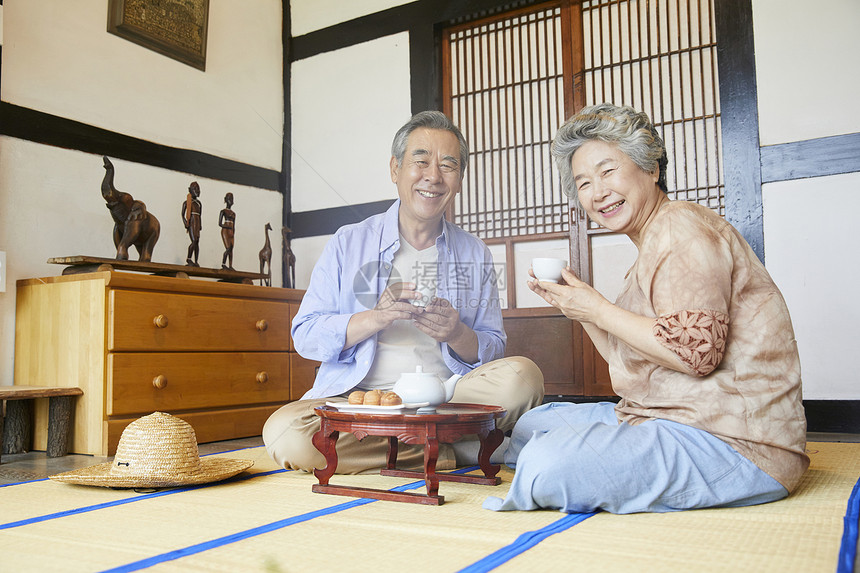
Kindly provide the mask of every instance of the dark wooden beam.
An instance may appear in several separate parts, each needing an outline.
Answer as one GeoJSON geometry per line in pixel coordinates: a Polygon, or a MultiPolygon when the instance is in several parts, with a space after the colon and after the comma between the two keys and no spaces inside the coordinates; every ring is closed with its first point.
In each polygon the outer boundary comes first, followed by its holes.
{"type": "Polygon", "coordinates": [[[860,433],[860,400],[803,400],[807,421],[807,431],[814,432],[860,433]]]}
{"type": "Polygon", "coordinates": [[[293,221],[292,234],[293,238],[299,238],[333,234],[339,228],[344,225],[359,222],[370,216],[386,211],[393,204],[394,199],[382,201],[309,211],[293,213],[293,221]]]}
{"type": "Polygon", "coordinates": [[[761,148],[761,175],[763,183],[803,178],[833,175],[860,171],[860,133],[854,133],[789,143],[765,146],[761,148]]]}
{"type": "Polygon", "coordinates": [[[757,106],[757,93],[751,0],[722,0],[714,3],[717,44],[720,104],[721,110],[723,165],[726,207],[726,219],[740,231],[760,260],[764,261],[763,217],[761,194],[761,168],[757,106]]]}
{"type": "Polygon", "coordinates": [[[505,10],[537,3],[542,0],[501,1],[497,0],[419,0],[337,24],[293,38],[292,61],[296,61],[326,52],[335,50],[409,30],[417,23],[431,27],[438,24],[450,22],[469,17],[481,17],[505,10]]]}
{"type": "MultiPolygon", "coordinates": [[[[282,220],[282,226],[287,229],[292,229],[293,220],[292,210],[291,155],[292,146],[291,133],[291,77],[291,15],[289,1],[285,1],[282,6],[282,47],[283,51],[282,66],[283,105],[284,113],[281,171],[279,175],[279,189],[283,195],[282,220]]],[[[292,282],[288,265],[284,264],[282,268],[282,285],[296,288],[292,282]]],[[[283,233],[281,239],[283,247],[283,233]]]]}
{"type": "Polygon", "coordinates": [[[413,114],[427,110],[442,110],[441,95],[442,91],[439,73],[441,69],[441,47],[437,41],[437,34],[435,28],[429,25],[422,25],[410,28],[409,43],[411,108],[413,114]]]}
{"type": "Polygon", "coordinates": [[[136,162],[213,179],[275,191],[279,190],[279,172],[215,156],[197,151],[166,146],[114,132],[50,114],[0,101],[0,134],[44,144],[136,162]]]}

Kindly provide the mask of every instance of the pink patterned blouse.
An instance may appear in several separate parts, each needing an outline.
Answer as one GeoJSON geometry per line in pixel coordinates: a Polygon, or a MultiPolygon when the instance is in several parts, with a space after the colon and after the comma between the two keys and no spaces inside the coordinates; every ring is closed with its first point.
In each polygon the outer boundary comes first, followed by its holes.
{"type": "Polygon", "coordinates": [[[621,398],[616,410],[620,421],[635,424],[654,418],[667,419],[705,430],[726,442],[791,491],[795,487],[810,461],[805,453],[806,425],[801,399],[800,361],[789,313],[780,291],[747,243],[732,226],[709,209],[691,202],[675,201],[664,205],[642,235],[638,259],[628,273],[616,304],[635,313],[654,318],[654,337],[680,357],[687,370],[681,373],[649,362],[627,345],[610,335],[608,360],[613,389],[621,398]]]}

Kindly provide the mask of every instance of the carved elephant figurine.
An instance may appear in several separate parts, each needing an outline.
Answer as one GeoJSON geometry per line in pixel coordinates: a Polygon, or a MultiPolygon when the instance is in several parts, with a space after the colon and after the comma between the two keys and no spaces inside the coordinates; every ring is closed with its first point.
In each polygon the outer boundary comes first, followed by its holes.
{"type": "Polygon", "coordinates": [[[119,191],[114,187],[114,180],[115,168],[107,156],[103,157],[105,173],[101,188],[102,195],[114,221],[113,238],[117,251],[116,260],[127,260],[129,256],[128,252],[131,245],[135,246],[139,254],[139,261],[151,262],[152,253],[160,233],[160,223],[154,215],[148,212],[144,203],[133,198],[130,194],[119,191]]]}

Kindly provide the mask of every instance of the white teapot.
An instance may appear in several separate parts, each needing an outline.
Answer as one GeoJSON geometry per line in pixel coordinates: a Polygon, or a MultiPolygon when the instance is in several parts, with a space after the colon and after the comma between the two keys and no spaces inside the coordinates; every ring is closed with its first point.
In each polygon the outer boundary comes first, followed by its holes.
{"type": "Polygon", "coordinates": [[[424,372],[423,367],[419,365],[414,372],[402,373],[392,390],[399,395],[404,403],[429,403],[428,410],[452,399],[455,386],[461,375],[455,374],[443,382],[436,374],[424,372]]]}

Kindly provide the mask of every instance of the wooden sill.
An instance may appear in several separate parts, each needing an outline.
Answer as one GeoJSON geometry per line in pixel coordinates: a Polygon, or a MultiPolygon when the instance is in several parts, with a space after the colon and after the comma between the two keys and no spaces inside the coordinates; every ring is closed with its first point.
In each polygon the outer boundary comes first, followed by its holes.
{"type": "Polygon", "coordinates": [[[525,308],[503,309],[502,314],[503,318],[524,318],[535,317],[558,316],[562,316],[562,312],[553,307],[536,307],[534,308],[525,308]]]}

